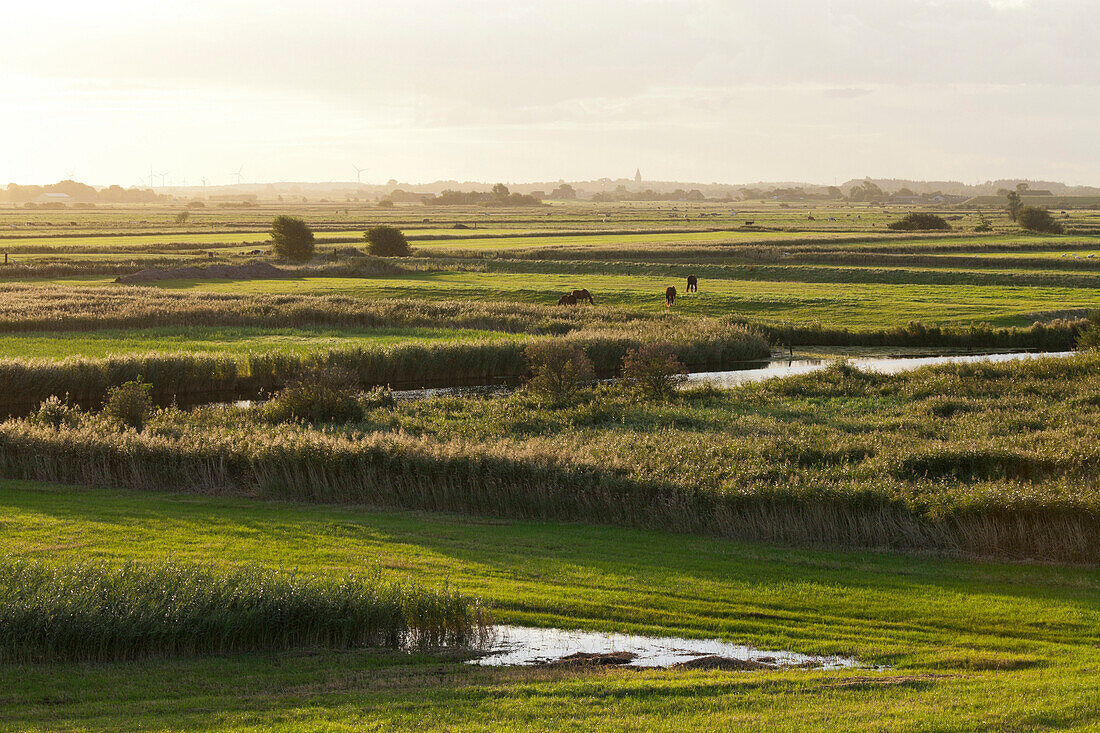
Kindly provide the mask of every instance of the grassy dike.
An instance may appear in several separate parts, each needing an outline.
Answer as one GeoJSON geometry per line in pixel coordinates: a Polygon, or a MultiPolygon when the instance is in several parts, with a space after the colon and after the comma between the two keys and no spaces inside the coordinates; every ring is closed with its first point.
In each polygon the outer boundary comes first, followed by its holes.
{"type": "Polygon", "coordinates": [[[19,559],[200,562],[230,569],[249,563],[338,577],[379,566],[386,576],[480,597],[496,621],[729,639],[763,648],[846,654],[889,669],[826,672],[580,671],[475,668],[429,656],[366,652],[227,655],[134,663],[7,666],[0,668],[0,728],[8,730],[364,730],[750,730],[1095,730],[1100,711],[1094,671],[1100,667],[1100,574],[1094,569],[963,563],[904,555],[784,549],[669,533],[571,524],[472,520],[466,517],[170,494],[137,494],[8,481],[0,483],[0,552],[19,559]]]}

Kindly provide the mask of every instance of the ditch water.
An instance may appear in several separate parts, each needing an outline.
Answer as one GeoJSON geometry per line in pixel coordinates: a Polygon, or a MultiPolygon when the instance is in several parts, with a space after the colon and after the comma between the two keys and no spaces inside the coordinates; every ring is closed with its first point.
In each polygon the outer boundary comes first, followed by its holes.
{"type": "Polygon", "coordinates": [[[489,666],[530,666],[537,665],[620,666],[636,668],[711,668],[739,670],[797,668],[826,670],[856,668],[861,666],[855,659],[837,656],[814,656],[785,651],[768,651],[712,639],[706,640],[666,637],[650,637],[625,634],[500,625],[493,628],[493,640],[483,656],[470,660],[470,664],[489,666]]]}
{"type": "MultiPolygon", "coordinates": [[[[806,374],[821,370],[835,362],[837,358],[822,359],[775,359],[745,363],[740,369],[723,371],[695,372],[688,374],[683,386],[695,386],[706,384],[722,387],[729,387],[776,378],[806,374]]],[[[900,357],[868,357],[847,359],[850,364],[862,370],[884,373],[898,373],[936,364],[985,362],[996,363],[1042,358],[1062,358],[1074,355],[1073,351],[1060,352],[1022,352],[971,354],[940,354],[900,357]]],[[[393,391],[395,399],[418,399],[438,395],[488,395],[506,392],[512,387],[502,385],[484,385],[472,387],[460,387],[393,391]]],[[[618,380],[602,380],[610,383],[618,380]]]]}
{"type": "MultiPolygon", "coordinates": [[[[1040,358],[1062,358],[1071,356],[1077,352],[1019,352],[984,354],[948,355],[933,355],[906,357],[878,357],[852,358],[848,360],[851,365],[862,370],[889,374],[903,372],[926,366],[950,363],[971,363],[980,362],[999,363],[1040,358]]],[[[796,360],[774,359],[755,363],[750,367],[736,370],[692,373],[686,377],[686,385],[710,384],[717,386],[733,386],[775,378],[811,373],[826,368],[837,359],[808,359],[796,360]]]]}
{"type": "MultiPolygon", "coordinates": [[[[746,363],[739,369],[722,371],[694,372],[687,375],[684,383],[685,387],[708,384],[719,387],[729,387],[776,378],[806,374],[821,370],[837,361],[839,357],[818,359],[775,359],[746,363]]],[[[1062,358],[1071,356],[1078,352],[1066,351],[1062,352],[1019,352],[972,354],[935,354],[918,356],[849,358],[848,362],[859,369],[883,373],[898,373],[936,364],[985,362],[996,363],[1043,358],[1062,358]]],[[[402,400],[422,399],[437,396],[500,395],[516,388],[515,380],[505,383],[486,385],[394,390],[392,394],[395,399],[402,400]]],[[[222,404],[234,404],[240,407],[249,407],[259,402],[254,400],[240,400],[222,404]]],[[[610,379],[601,381],[613,382],[618,380],[610,379]]],[[[194,404],[211,404],[207,401],[194,404]]]]}

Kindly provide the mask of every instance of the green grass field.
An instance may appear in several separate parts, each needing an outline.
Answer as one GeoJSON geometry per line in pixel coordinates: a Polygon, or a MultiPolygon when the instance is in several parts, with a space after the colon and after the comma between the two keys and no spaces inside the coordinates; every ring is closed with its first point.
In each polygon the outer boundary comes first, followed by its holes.
{"type": "Polygon", "coordinates": [[[515,334],[468,329],[398,328],[380,329],[205,327],[164,327],[144,329],[114,329],[74,332],[36,332],[0,335],[0,358],[30,358],[60,359],[70,356],[101,357],[120,354],[151,352],[205,352],[243,355],[252,352],[272,352],[302,354],[354,346],[382,346],[400,343],[448,340],[490,341],[516,337],[515,334]]]}
{"type": "Polygon", "coordinates": [[[378,565],[391,576],[450,586],[481,597],[497,621],[730,639],[764,648],[854,654],[865,663],[890,667],[875,671],[726,673],[699,671],[570,671],[477,668],[434,658],[364,652],[238,655],[129,664],[9,666],[0,671],[0,728],[27,730],[362,730],[376,727],[388,730],[740,730],[1095,730],[1100,713],[1094,670],[1100,667],[1100,577],[1096,570],[961,563],[901,556],[780,549],[662,533],[567,524],[514,522],[171,495],[139,495],[4,481],[0,486],[0,547],[8,556],[26,558],[188,559],[227,565],[249,562],[334,576],[378,565]]]}
{"type": "MultiPolygon", "coordinates": [[[[680,312],[715,316],[732,315],[768,321],[794,321],[858,327],[902,325],[912,320],[953,324],[982,322],[998,325],[1030,325],[1036,313],[1100,306],[1100,290],[1082,288],[844,283],[808,283],[775,281],[703,280],[698,294],[684,294],[675,306],[680,312]]],[[[599,304],[657,310],[664,308],[664,288],[671,284],[684,291],[679,277],[642,276],[486,273],[474,272],[427,272],[404,275],[363,278],[304,278],[239,282],[225,281],[168,281],[157,284],[165,288],[198,292],[347,295],[361,297],[405,297],[431,299],[508,300],[529,303],[553,304],[559,295],[579,286],[592,290],[599,304]]],[[[84,285],[108,285],[107,278],[59,279],[51,282],[84,285]]]]}
{"type": "MultiPolygon", "coordinates": [[[[158,412],[137,432],[101,414],[50,413],[0,424],[0,462],[7,477],[82,482],[83,486],[0,479],[0,555],[14,561],[199,562],[216,571],[255,566],[333,581],[373,572],[425,588],[477,595],[496,622],[729,640],[759,648],[857,657],[861,670],[714,671],[473,667],[451,654],[313,648],[110,663],[0,664],[0,731],[644,730],[1100,731],[1100,567],[1051,563],[1095,557],[1097,359],[1084,357],[1008,367],[947,367],[896,378],[867,377],[838,366],[818,375],[727,391],[696,390],[661,401],[609,386],[583,391],[573,403],[551,404],[526,391],[495,398],[453,397],[369,407],[349,422],[278,421],[261,410],[216,407],[158,412]],[[913,548],[908,554],[840,547],[913,548]]],[[[865,343],[837,329],[893,334],[909,323],[1015,327],[1100,309],[1100,248],[1096,212],[1070,211],[1070,236],[1034,235],[1019,230],[995,200],[985,212],[995,231],[975,235],[976,210],[936,208],[954,228],[947,234],[887,234],[884,227],[914,207],[808,202],[584,202],[520,208],[379,206],[347,201],[195,209],[187,227],[173,224],[182,204],[62,211],[0,208],[0,252],[10,251],[0,349],[9,394],[44,396],[80,385],[96,395],[138,374],[168,393],[236,384],[237,370],[275,390],[282,365],[320,358],[382,380],[445,372],[475,377],[524,366],[513,339],[563,337],[618,363],[623,340],[667,340],[685,353],[767,353],[768,344],[713,317],[802,329],[802,354],[865,343]],[[412,237],[415,258],[395,260],[384,277],[372,261],[315,261],[317,276],[266,280],[167,280],[145,290],[111,282],[149,259],[244,262],[278,214],[301,216],[314,226],[322,253],[376,224],[396,225],[412,237]],[[596,306],[556,307],[557,297],[578,286],[594,292],[596,306]],[[700,275],[699,293],[684,293],[688,272],[700,275]],[[668,284],[682,295],[665,318],[668,284]],[[72,355],[114,361],[51,363],[72,355]],[[186,352],[176,357],[124,357],[147,352],[186,352]]],[[[927,349],[972,346],[968,330],[942,334],[915,327],[913,340],[882,341],[927,349]]],[[[1075,342],[1082,321],[1052,325],[1062,347],[1075,342]]],[[[1019,347],[1018,332],[999,332],[989,343],[1019,347]]]]}

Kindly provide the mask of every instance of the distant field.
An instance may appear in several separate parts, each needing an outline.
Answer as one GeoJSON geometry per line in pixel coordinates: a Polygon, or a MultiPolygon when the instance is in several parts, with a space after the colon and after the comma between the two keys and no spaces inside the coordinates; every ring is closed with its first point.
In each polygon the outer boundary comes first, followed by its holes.
{"type": "Polygon", "coordinates": [[[518,338],[516,334],[467,329],[389,328],[372,329],[290,328],[279,329],[238,327],[167,327],[159,328],[117,330],[113,329],[85,332],[32,332],[0,335],[0,358],[31,358],[60,359],[70,356],[101,357],[120,354],[155,352],[211,352],[243,355],[252,352],[275,352],[305,354],[323,350],[366,345],[381,346],[399,343],[450,340],[487,341],[518,338]]]}
{"type": "MultiPolygon", "coordinates": [[[[675,307],[680,312],[717,316],[726,314],[775,321],[798,321],[857,327],[903,325],[911,320],[957,324],[981,322],[1004,326],[1031,324],[1031,314],[1044,311],[1100,307],[1100,290],[1089,288],[853,283],[814,283],[748,280],[703,280],[698,294],[682,294],[675,307]]],[[[441,272],[365,278],[321,277],[237,282],[231,281],[175,281],[160,283],[161,287],[199,292],[317,294],[335,294],[362,297],[396,297],[438,299],[504,300],[552,305],[560,294],[578,286],[592,289],[599,304],[663,310],[666,285],[682,286],[679,278],[648,276],[484,273],[478,272],[441,272]]],[[[83,285],[110,284],[107,278],[51,280],[83,285]]]]}

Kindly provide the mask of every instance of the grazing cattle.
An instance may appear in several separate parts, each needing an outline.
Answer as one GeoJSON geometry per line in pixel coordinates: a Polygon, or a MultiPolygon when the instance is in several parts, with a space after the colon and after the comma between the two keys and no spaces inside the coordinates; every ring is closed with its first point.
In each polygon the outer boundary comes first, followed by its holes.
{"type": "Polygon", "coordinates": [[[697,284],[697,277],[694,275],[689,275],[687,278],[687,292],[697,292],[698,289],[697,284]]]}
{"type": "Polygon", "coordinates": [[[671,307],[674,303],[677,293],[675,286],[670,286],[665,290],[666,307],[671,307]]]}
{"type": "Polygon", "coordinates": [[[569,294],[574,298],[576,302],[586,301],[594,305],[594,299],[591,293],[586,289],[575,289],[569,294]]]}
{"type": "Polygon", "coordinates": [[[571,294],[567,294],[562,296],[559,298],[558,305],[577,305],[577,298],[571,294]]]}
{"type": "Polygon", "coordinates": [[[753,226],[755,222],[753,221],[755,220],[747,220],[743,223],[745,223],[745,226],[753,226]]]}

